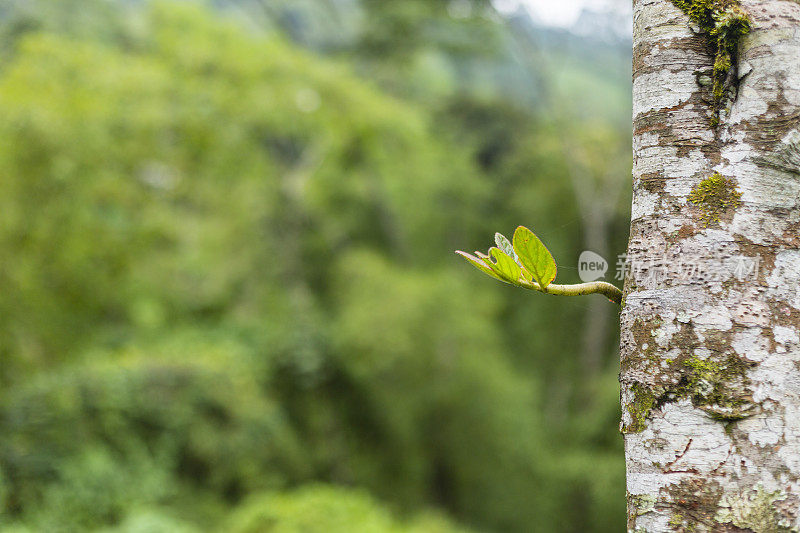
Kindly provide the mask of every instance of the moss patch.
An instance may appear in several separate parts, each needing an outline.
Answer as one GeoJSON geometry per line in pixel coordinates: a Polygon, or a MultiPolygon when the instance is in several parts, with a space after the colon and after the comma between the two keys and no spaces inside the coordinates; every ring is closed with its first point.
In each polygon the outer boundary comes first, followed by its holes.
{"type": "Polygon", "coordinates": [[[717,482],[700,479],[688,479],[664,489],[669,495],[672,505],[673,512],[669,522],[672,531],[683,533],[688,533],[698,531],[707,531],[705,525],[713,523],[714,517],[718,511],[722,490],[717,482]]]}
{"type": "Polygon", "coordinates": [[[676,393],[678,397],[688,397],[696,407],[703,409],[707,414],[719,420],[728,421],[738,420],[747,417],[753,404],[747,400],[748,395],[746,391],[749,381],[746,375],[746,371],[751,365],[734,355],[730,355],[722,362],[694,357],[689,358],[683,361],[683,366],[687,372],[680,384],[676,393]]]}
{"type": "Polygon", "coordinates": [[[754,405],[748,387],[750,383],[745,371],[753,365],[734,355],[730,355],[721,361],[700,358],[695,356],[667,361],[671,368],[666,374],[680,373],[681,377],[677,384],[670,386],[661,386],[651,387],[638,381],[631,385],[632,400],[625,407],[631,421],[622,428],[622,433],[638,433],[646,429],[646,420],[654,408],[685,398],[690,399],[693,405],[715,419],[724,422],[731,422],[751,416],[754,405]]]}
{"type": "Polygon", "coordinates": [[[696,334],[691,324],[678,324],[677,328],[670,326],[667,346],[657,344],[658,329],[664,325],[661,317],[636,318],[630,327],[636,348],[621,361],[621,373],[623,385],[625,389],[623,409],[625,415],[620,429],[623,434],[638,433],[646,429],[647,421],[653,410],[683,399],[691,400],[692,405],[718,421],[725,423],[734,422],[753,415],[758,405],[754,402],[748,371],[757,364],[735,353],[730,345],[731,337],[724,331],[705,331],[702,341],[696,334]],[[710,356],[702,357],[696,353],[701,349],[710,356]],[[666,358],[665,353],[669,353],[672,357],[666,358]]]}
{"type": "Polygon", "coordinates": [[[654,335],[655,331],[661,326],[663,322],[661,318],[657,316],[645,318],[637,317],[629,327],[636,345],[636,350],[621,361],[621,369],[624,374],[634,368],[643,369],[647,369],[653,372],[657,372],[659,361],[657,349],[658,347],[654,335]]]}
{"type": "Polygon", "coordinates": [[[701,182],[689,193],[688,201],[699,207],[702,213],[702,219],[706,226],[714,222],[719,222],[722,213],[731,208],[735,209],[741,205],[741,193],[732,179],[722,176],[718,171],[701,182]]]}
{"type": "Polygon", "coordinates": [[[708,37],[714,49],[714,60],[712,72],[712,89],[714,105],[714,113],[712,117],[712,126],[716,126],[719,122],[719,112],[723,104],[726,90],[730,86],[729,78],[735,78],[731,75],[735,62],[737,49],[740,38],[751,30],[751,21],[749,16],[740,6],[737,0],[672,0],[673,4],[684,12],[708,37]]]}
{"type": "Polygon", "coordinates": [[[631,387],[633,395],[633,401],[627,404],[626,409],[631,418],[631,422],[626,426],[622,428],[622,433],[637,433],[643,431],[646,426],[645,422],[651,411],[656,405],[657,399],[655,395],[647,386],[640,383],[633,383],[631,387]]]}

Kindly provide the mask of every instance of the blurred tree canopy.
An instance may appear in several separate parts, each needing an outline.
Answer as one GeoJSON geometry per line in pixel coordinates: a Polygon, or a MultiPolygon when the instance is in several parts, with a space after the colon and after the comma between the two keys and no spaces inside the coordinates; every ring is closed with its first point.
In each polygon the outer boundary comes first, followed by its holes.
{"type": "MultiPolygon", "coordinates": [[[[624,472],[619,438],[614,332],[606,329],[602,363],[593,374],[582,371],[577,330],[587,314],[584,302],[540,300],[478,278],[451,254],[456,247],[484,248],[493,232],[524,224],[536,228],[566,265],[582,250],[581,219],[569,175],[571,153],[598,178],[608,152],[622,153],[626,132],[600,114],[592,127],[487,90],[481,83],[444,85],[424,58],[442,53],[452,67],[501,61],[512,35],[486,1],[364,2],[352,15],[365,29],[350,43],[323,51],[291,39],[299,21],[277,3],[264,3],[270,31],[245,24],[229,8],[250,10],[256,2],[127,2],[107,0],[0,1],[0,187],[0,381],[0,531],[295,532],[616,531],[624,524],[624,472]]],[[[626,237],[624,198],[610,208],[608,239],[620,251],[626,237]]]]}

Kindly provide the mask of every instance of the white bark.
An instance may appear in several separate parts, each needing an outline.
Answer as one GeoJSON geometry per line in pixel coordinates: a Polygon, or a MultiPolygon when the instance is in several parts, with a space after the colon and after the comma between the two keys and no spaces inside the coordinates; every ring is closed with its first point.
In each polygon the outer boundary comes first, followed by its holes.
{"type": "Polygon", "coordinates": [[[800,531],[800,157],[800,2],[796,0],[741,0],[741,7],[750,15],[753,30],[740,41],[738,55],[738,92],[720,113],[720,126],[711,126],[713,100],[706,76],[715,59],[708,39],[671,0],[634,0],[634,196],[628,257],[632,271],[627,275],[621,334],[623,430],[626,448],[629,531],[663,532],[674,531],[800,531]],[[733,181],[742,195],[719,212],[719,220],[704,224],[703,205],[688,202],[692,190],[716,172],[733,181]],[[736,279],[739,256],[759,259],[758,274],[736,279]],[[718,276],[680,271],[680,261],[718,269],[718,276]]]}

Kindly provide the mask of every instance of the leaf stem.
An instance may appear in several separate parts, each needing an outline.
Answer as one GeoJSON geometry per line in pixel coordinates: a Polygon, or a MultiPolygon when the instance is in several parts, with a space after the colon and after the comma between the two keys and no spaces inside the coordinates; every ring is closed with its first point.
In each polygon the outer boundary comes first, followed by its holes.
{"type": "Polygon", "coordinates": [[[537,282],[520,279],[517,284],[521,287],[528,289],[556,295],[574,296],[598,293],[603,295],[616,304],[621,305],[622,295],[622,291],[614,285],[608,282],[600,281],[570,285],[550,284],[543,290],[537,282]]]}

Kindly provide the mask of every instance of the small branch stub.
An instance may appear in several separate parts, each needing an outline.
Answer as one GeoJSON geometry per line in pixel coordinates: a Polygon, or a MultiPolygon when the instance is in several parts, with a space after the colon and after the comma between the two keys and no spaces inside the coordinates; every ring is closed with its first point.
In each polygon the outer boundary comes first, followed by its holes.
{"type": "Polygon", "coordinates": [[[550,252],[531,230],[520,225],[513,234],[513,243],[500,233],[495,234],[496,247],[491,247],[486,254],[477,251],[472,254],[461,251],[455,251],[484,273],[500,281],[523,288],[550,294],[570,296],[594,294],[602,294],[616,304],[621,305],[622,295],[620,289],[609,283],[601,281],[570,285],[553,284],[557,271],[557,266],[550,252]]]}

